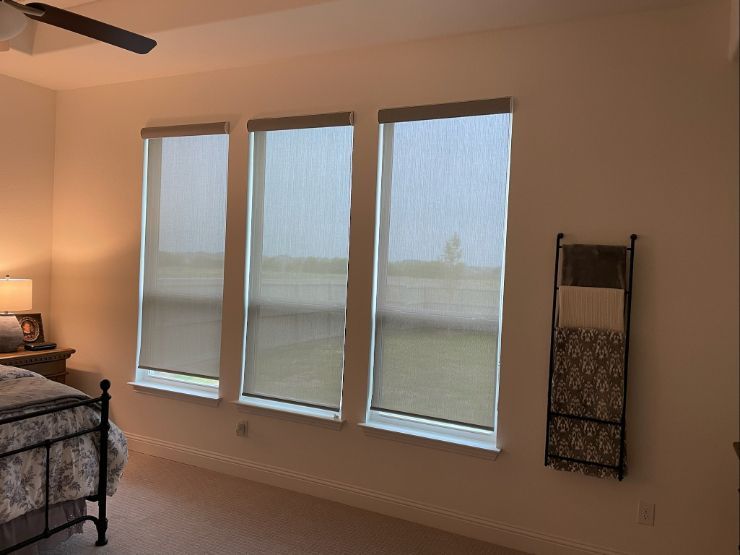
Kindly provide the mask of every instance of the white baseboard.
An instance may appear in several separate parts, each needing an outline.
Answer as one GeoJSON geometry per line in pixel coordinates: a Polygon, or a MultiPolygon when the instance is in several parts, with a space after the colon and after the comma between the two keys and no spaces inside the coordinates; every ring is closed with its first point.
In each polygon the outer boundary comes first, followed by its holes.
{"type": "Polygon", "coordinates": [[[548,555],[583,554],[626,555],[622,552],[531,530],[486,518],[420,502],[414,500],[337,481],[318,477],[282,468],[132,433],[126,433],[130,450],[167,459],[307,494],[367,510],[410,521],[527,552],[548,555]]]}

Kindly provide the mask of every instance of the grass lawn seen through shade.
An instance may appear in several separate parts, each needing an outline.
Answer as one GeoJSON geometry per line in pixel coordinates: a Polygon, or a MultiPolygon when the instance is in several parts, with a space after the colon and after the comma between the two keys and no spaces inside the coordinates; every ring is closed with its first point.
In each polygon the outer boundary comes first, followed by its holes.
{"type": "Polygon", "coordinates": [[[475,331],[437,329],[396,329],[385,327],[383,331],[380,367],[374,386],[374,404],[388,409],[489,427],[493,424],[497,340],[495,334],[475,331]]]}
{"type": "MultiPolygon", "coordinates": [[[[380,373],[376,373],[374,403],[386,409],[417,413],[421,415],[490,427],[493,422],[494,396],[495,392],[497,339],[494,333],[426,328],[402,329],[385,326],[383,330],[380,373]]],[[[339,399],[339,376],[342,359],[342,339],[338,337],[260,350],[255,359],[254,393],[328,406],[337,406],[339,399]]]]}

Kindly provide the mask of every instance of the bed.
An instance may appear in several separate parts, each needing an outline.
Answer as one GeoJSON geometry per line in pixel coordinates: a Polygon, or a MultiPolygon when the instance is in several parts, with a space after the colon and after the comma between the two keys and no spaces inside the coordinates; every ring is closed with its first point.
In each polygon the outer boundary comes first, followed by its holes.
{"type": "Polygon", "coordinates": [[[126,441],[122,432],[109,421],[109,381],[101,381],[101,396],[93,399],[73,388],[47,379],[32,371],[0,365],[0,555],[13,552],[34,553],[40,544],[46,547],[82,531],[83,522],[93,521],[97,532],[97,545],[105,545],[107,527],[106,498],[115,493],[128,457],[126,441]],[[98,504],[98,516],[87,515],[87,500],[98,504]],[[107,449],[100,449],[99,445],[107,445],[107,449]]]}

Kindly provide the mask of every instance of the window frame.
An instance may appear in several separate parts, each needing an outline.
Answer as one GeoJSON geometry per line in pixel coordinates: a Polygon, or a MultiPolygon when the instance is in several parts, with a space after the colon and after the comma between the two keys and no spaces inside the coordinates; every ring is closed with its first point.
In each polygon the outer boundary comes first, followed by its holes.
{"type": "MultiPolygon", "coordinates": [[[[311,421],[330,428],[341,429],[343,424],[344,390],[344,374],[346,367],[346,344],[349,274],[348,269],[345,288],[344,316],[345,320],[342,357],[339,404],[338,408],[262,395],[245,393],[249,379],[247,370],[254,367],[255,348],[254,343],[255,333],[248,330],[260,319],[253,316],[255,310],[252,306],[252,292],[259,275],[255,275],[251,268],[255,248],[262,248],[262,241],[264,225],[265,169],[267,151],[266,142],[267,133],[271,131],[287,131],[311,128],[339,127],[348,126],[352,128],[352,151],[350,155],[350,164],[354,154],[354,112],[338,112],[326,114],[258,119],[248,121],[248,177],[244,282],[244,311],[241,371],[237,408],[258,414],[281,415],[300,422],[311,421]]],[[[349,199],[351,203],[353,185],[351,164],[350,167],[349,199]]],[[[348,239],[351,231],[351,218],[346,222],[348,239]]]]}
{"type": "MultiPolygon", "coordinates": [[[[213,123],[180,125],[144,128],[141,132],[143,143],[143,165],[140,238],[138,297],[137,308],[137,334],[134,381],[128,383],[136,390],[144,393],[161,394],[166,397],[190,397],[203,400],[210,405],[211,399],[216,407],[220,401],[221,370],[219,366],[219,377],[213,378],[214,384],[191,383],[181,378],[193,377],[189,374],[170,371],[168,378],[152,375],[152,372],[162,372],[149,368],[141,368],[140,359],[142,341],[144,285],[148,264],[146,264],[146,253],[147,233],[158,232],[159,227],[148,220],[149,195],[150,189],[149,180],[150,140],[191,136],[205,136],[219,134],[227,134],[227,151],[230,143],[230,122],[215,122],[213,123]]],[[[223,332],[223,316],[221,322],[221,332],[223,332]]],[[[228,203],[228,184],[226,202],[228,203]]],[[[162,194],[158,189],[157,194],[162,194]]]]}
{"type": "Polygon", "coordinates": [[[486,452],[494,458],[500,450],[497,439],[499,424],[498,414],[500,390],[501,351],[504,309],[505,265],[508,234],[509,196],[513,118],[512,99],[507,97],[488,101],[478,101],[392,109],[379,111],[377,176],[376,183],[376,215],[371,316],[371,336],[369,370],[365,419],[360,425],[369,433],[393,439],[392,435],[401,435],[426,445],[437,443],[458,445],[461,449],[486,452]],[[376,367],[382,367],[382,320],[378,310],[379,282],[387,273],[390,222],[389,218],[393,172],[394,123],[441,119],[455,117],[470,117],[509,113],[509,153],[506,170],[506,203],[504,210],[503,253],[500,281],[496,360],[492,368],[495,373],[493,417],[492,426],[490,430],[443,420],[373,408],[372,403],[376,367]]]}

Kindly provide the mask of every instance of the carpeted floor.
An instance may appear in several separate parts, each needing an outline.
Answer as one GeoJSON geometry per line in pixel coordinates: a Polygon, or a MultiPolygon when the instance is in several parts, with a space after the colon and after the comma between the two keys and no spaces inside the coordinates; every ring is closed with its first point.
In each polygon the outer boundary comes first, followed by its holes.
{"type": "MultiPolygon", "coordinates": [[[[340,504],[154,457],[133,453],[118,492],[109,502],[109,545],[102,548],[94,548],[95,530],[90,523],[85,524],[86,533],[72,537],[48,555],[85,554],[247,554],[251,555],[314,554],[386,554],[515,555],[519,552],[340,504]]],[[[96,507],[90,506],[91,513],[95,515],[96,507]]]]}

